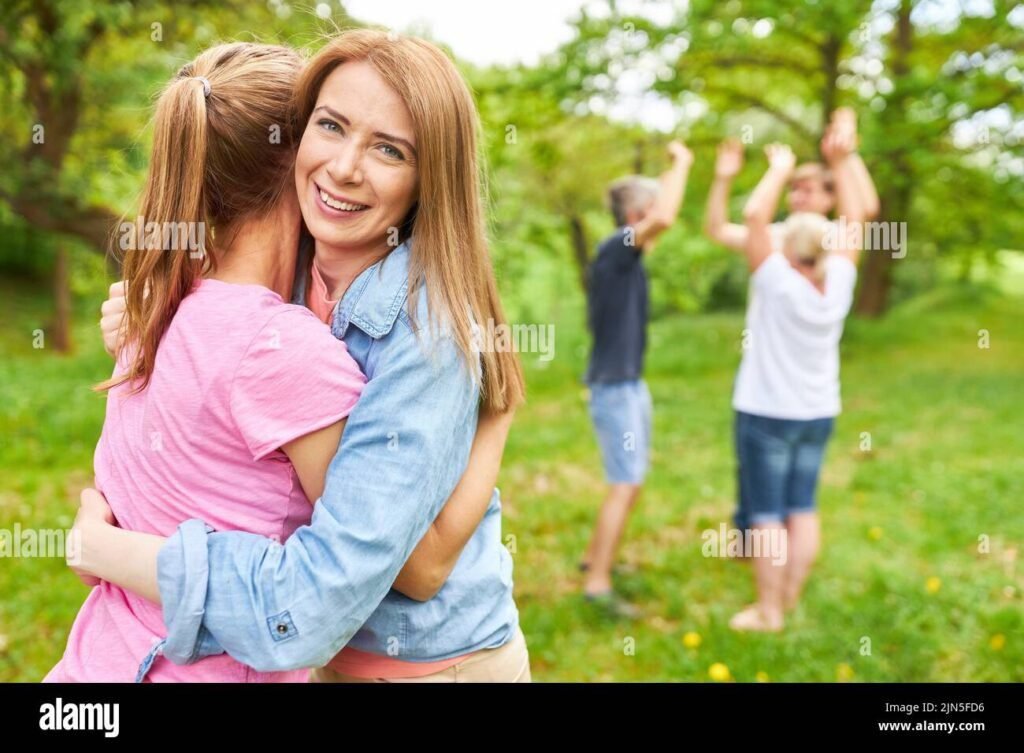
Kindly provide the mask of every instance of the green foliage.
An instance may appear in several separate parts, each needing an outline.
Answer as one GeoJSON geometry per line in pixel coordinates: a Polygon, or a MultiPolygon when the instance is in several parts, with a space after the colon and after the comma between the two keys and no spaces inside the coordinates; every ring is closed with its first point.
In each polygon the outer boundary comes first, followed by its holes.
{"type": "MultiPolygon", "coordinates": [[[[610,180],[631,172],[657,173],[664,164],[662,146],[669,136],[609,114],[621,90],[646,89],[667,99],[682,115],[681,128],[697,155],[680,227],[666,238],[651,270],[655,312],[693,311],[740,302],[736,262],[699,237],[715,142],[728,135],[748,140],[748,167],[737,182],[734,215],[760,171],[759,146],[776,139],[791,141],[803,159],[815,159],[822,124],[833,106],[851,105],[860,113],[863,153],[882,194],[884,219],[908,222],[909,259],[894,266],[895,301],[919,293],[935,282],[938,258],[952,258],[966,274],[977,264],[990,266],[998,249],[1019,247],[1024,201],[1022,180],[1020,21],[1010,23],[1011,2],[995,2],[992,14],[908,0],[909,47],[901,49],[899,3],[858,4],[764,0],[698,0],[682,5],[660,0],[624,14],[614,2],[588,4],[575,21],[576,37],[534,65],[478,67],[460,63],[478,95],[493,203],[492,237],[495,260],[514,310],[528,305],[530,316],[543,318],[559,305],[561,286],[580,281],[587,258],[608,229],[603,193],[610,180]]],[[[220,40],[255,38],[316,48],[331,29],[356,23],[341,10],[322,21],[308,8],[282,1],[172,4],[164,2],[81,3],[53,0],[43,3],[13,2],[0,11],[0,102],[0,160],[20,167],[0,173],[0,197],[30,199],[47,215],[73,225],[81,213],[100,209],[109,219],[131,210],[147,162],[149,102],[172,73],[201,49],[220,40]],[[45,124],[50,141],[71,125],[57,168],[31,143],[32,127],[45,124]]],[[[53,234],[56,223],[22,219],[0,200],[0,226],[15,229],[0,238],[0,267],[45,270],[48,253],[27,253],[23,222],[53,234]]]]}

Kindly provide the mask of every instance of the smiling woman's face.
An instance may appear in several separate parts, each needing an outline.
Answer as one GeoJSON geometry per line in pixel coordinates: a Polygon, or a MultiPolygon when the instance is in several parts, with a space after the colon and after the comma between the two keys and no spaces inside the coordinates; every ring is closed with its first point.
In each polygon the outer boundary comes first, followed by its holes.
{"type": "Polygon", "coordinates": [[[296,183],[302,214],[312,236],[324,246],[357,251],[386,251],[389,241],[398,236],[389,229],[400,227],[417,198],[418,180],[416,145],[411,116],[399,96],[367,62],[355,61],[341,64],[324,80],[314,109],[305,129],[296,159],[296,183]]]}

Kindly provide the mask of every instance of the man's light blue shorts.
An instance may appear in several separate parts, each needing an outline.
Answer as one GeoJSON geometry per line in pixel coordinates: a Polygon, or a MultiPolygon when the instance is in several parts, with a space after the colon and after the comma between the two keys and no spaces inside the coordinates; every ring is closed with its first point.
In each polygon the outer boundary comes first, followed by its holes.
{"type": "Polygon", "coordinates": [[[642,379],[621,382],[589,384],[590,394],[590,412],[598,436],[607,482],[612,483],[642,484],[649,468],[652,427],[652,400],[646,384],[642,379]]]}

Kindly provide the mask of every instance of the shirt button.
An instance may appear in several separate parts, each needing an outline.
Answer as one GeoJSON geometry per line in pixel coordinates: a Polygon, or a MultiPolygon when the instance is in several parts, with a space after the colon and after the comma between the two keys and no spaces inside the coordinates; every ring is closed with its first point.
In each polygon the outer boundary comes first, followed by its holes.
{"type": "Polygon", "coordinates": [[[278,633],[284,634],[288,632],[288,626],[283,623],[278,623],[277,628],[278,633]]]}

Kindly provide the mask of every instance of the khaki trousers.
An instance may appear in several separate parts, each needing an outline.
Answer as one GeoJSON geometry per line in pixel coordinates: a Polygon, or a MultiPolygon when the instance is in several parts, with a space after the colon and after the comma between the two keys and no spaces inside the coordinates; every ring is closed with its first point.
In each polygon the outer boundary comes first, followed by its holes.
{"type": "Polygon", "coordinates": [[[310,675],[310,682],[345,683],[479,683],[493,682],[530,683],[531,679],[527,646],[522,630],[518,626],[511,640],[499,648],[480,650],[459,663],[439,672],[419,677],[403,678],[365,678],[342,674],[328,667],[314,669],[310,675]]]}

